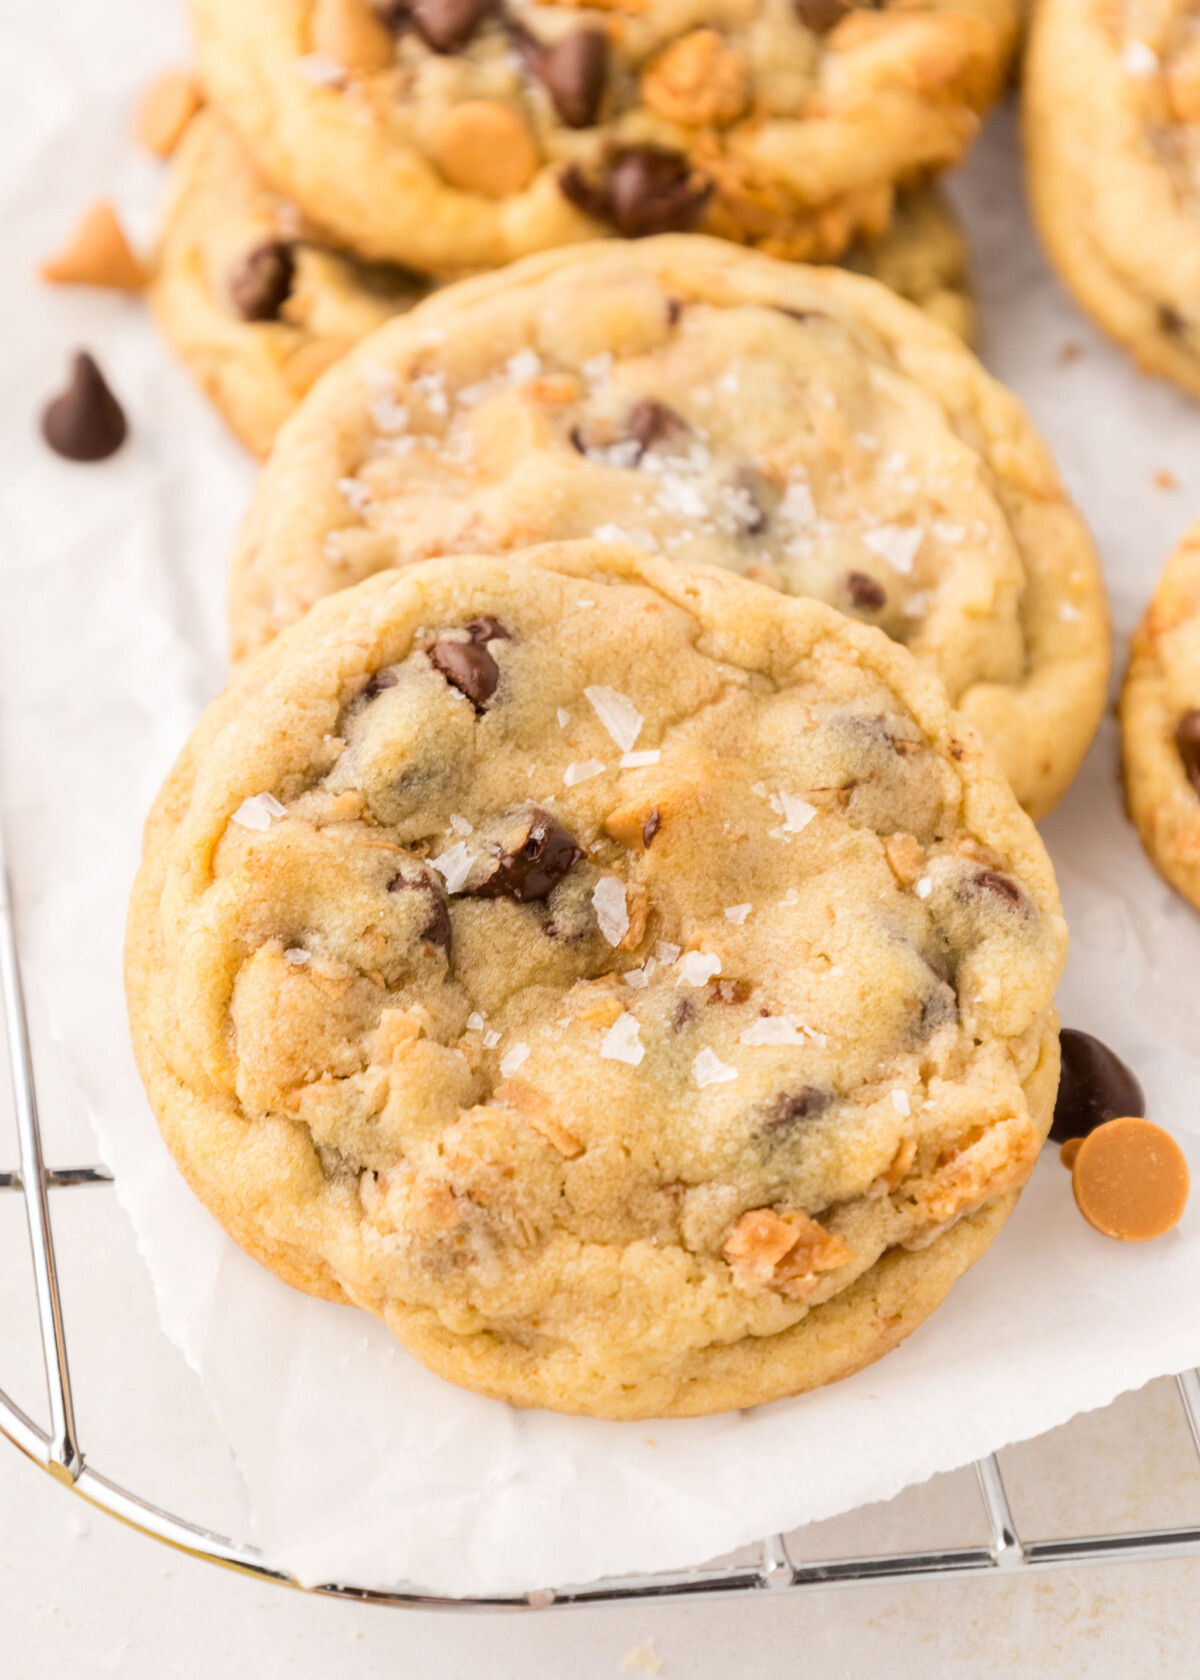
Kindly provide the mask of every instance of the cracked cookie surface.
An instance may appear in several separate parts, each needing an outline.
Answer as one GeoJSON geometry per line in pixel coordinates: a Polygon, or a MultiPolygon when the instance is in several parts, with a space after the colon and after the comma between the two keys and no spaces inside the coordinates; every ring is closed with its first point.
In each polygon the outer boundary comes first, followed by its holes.
{"type": "Polygon", "coordinates": [[[313,394],[284,432],[259,485],[234,558],[231,592],[235,656],[256,648],[320,597],[381,569],[442,553],[514,548],[546,539],[620,536],[675,558],[725,565],[789,593],[811,595],[884,629],[943,679],[953,700],[988,737],[1023,804],[1040,816],[1069,785],[1102,713],[1109,658],[1107,605],[1095,551],[1043,445],[1017,401],[993,381],[958,340],[880,287],[854,274],[790,265],[695,235],[544,254],[505,272],[449,287],[360,346],[313,394]]]}
{"type": "Polygon", "coordinates": [[[1059,1064],[1053,993],[1066,945],[1050,861],[976,734],[902,648],[816,602],[789,599],[716,569],[679,566],[626,547],[579,542],[513,556],[429,561],[331,597],[244,667],[205,716],[155,804],[131,910],[126,967],[136,1053],[164,1135],[192,1186],[244,1247],[294,1285],[374,1311],[431,1368],[459,1384],[517,1403],[611,1417],[697,1414],[763,1402],[842,1376],[887,1352],[927,1315],[1008,1217],[1050,1122],[1059,1064]]]}
{"type": "Polygon", "coordinates": [[[420,299],[428,287],[419,278],[391,265],[364,262],[338,249],[289,202],[263,184],[243,146],[218,118],[206,110],[192,119],[174,157],[149,296],[166,338],[239,438],[256,454],[265,457],[279,428],[321,373],[364,336],[420,299]]]}
{"type": "Polygon", "coordinates": [[[1200,396],[1200,314],[1196,284],[1200,255],[1200,11],[1194,0],[1146,0],[1111,5],[1104,0],[1046,0],[1035,9],[1024,82],[1024,129],[1030,191],[1042,240],[1066,284],[1103,329],[1132,350],[1143,369],[1165,375],[1200,396]]]}
{"type": "Polygon", "coordinates": [[[870,8],[821,0],[607,0],[375,0],[191,0],[196,50],[209,95],[244,136],[267,176],[356,250],[432,273],[461,273],[606,232],[628,237],[699,229],[795,259],[822,261],[838,256],[859,232],[879,233],[888,222],[895,190],[958,162],[1002,86],[1017,27],[1015,0],[922,0],[870,8]]]}
{"type": "Polygon", "coordinates": [[[1150,857],[1165,878],[1200,910],[1200,529],[1188,533],[1168,561],[1144,619],[1134,635],[1120,706],[1127,805],[1150,857]]]}

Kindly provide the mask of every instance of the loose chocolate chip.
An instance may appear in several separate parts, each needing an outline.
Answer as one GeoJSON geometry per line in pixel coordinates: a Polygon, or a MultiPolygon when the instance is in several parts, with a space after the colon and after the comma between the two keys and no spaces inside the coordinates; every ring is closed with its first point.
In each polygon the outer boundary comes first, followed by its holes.
{"type": "Polygon", "coordinates": [[[399,679],[395,671],[385,670],[379,670],[370,678],[362,691],[361,697],[366,700],[373,700],[384,690],[397,686],[399,679]]]}
{"type": "Polygon", "coordinates": [[[775,1100],[764,1130],[769,1133],[789,1128],[800,1121],[819,1116],[828,1108],[831,1099],[827,1093],[815,1087],[805,1086],[794,1092],[782,1092],[775,1100]]]}
{"type": "Polygon", "coordinates": [[[696,225],[712,192],[713,184],[696,174],[689,160],[677,151],[649,144],[628,148],[613,155],[605,179],[596,183],[576,165],[569,165],[559,176],[560,189],[568,200],[595,219],[608,222],[624,237],[637,238],[661,233],[689,231],[696,225]]]}
{"type": "Polygon", "coordinates": [[[1200,795],[1200,710],[1191,710],[1182,717],[1175,731],[1175,743],[1182,759],[1187,776],[1194,790],[1200,795]]]}
{"type": "Polygon", "coordinates": [[[438,640],[427,650],[430,661],[449,683],[465,695],[480,714],[485,710],[499,683],[499,668],[485,645],[479,643],[438,640]]]}
{"type": "Polygon", "coordinates": [[[482,645],[494,640],[511,640],[510,634],[494,616],[482,615],[477,618],[467,622],[464,627],[470,635],[473,643],[482,645]]]}
{"type": "Polygon", "coordinates": [[[984,870],[977,873],[974,878],[975,885],[980,889],[996,894],[1014,906],[1023,908],[1024,900],[1020,887],[1012,878],[997,871],[984,870]]]}
{"type": "Polygon", "coordinates": [[[685,420],[670,408],[654,399],[644,398],[638,400],[627,415],[624,425],[624,436],[640,445],[643,452],[678,431],[689,429],[685,420]]]}
{"type": "Polygon", "coordinates": [[[76,462],[90,462],[105,459],[117,451],[127,436],[127,423],[122,409],[93,358],[87,352],[78,352],[74,358],[70,383],[44,410],[41,421],[42,434],[49,447],[62,457],[76,462]]]}
{"type": "Polygon", "coordinates": [[[249,322],[277,321],[282,306],[290,294],[295,276],[295,256],[291,245],[282,239],[264,242],[250,250],[231,271],[228,281],[228,291],[231,304],[242,320],[249,322]]]}
{"type": "Polygon", "coordinates": [[[408,11],[415,28],[429,47],[441,55],[454,52],[466,45],[496,6],[496,0],[410,0],[408,11]]]}
{"type": "Polygon", "coordinates": [[[1111,1119],[1122,1117],[1144,1117],[1146,1110],[1144,1091],[1132,1070],[1101,1041],[1082,1031],[1066,1028],[1060,1032],[1061,1058],[1061,1075],[1050,1136],[1058,1142],[1086,1135],[1111,1119]]]}
{"type": "Polygon", "coordinates": [[[655,805],[643,825],[642,834],[644,848],[649,848],[661,825],[660,809],[655,805]]]}
{"type": "Polygon", "coordinates": [[[499,856],[491,873],[477,885],[465,888],[465,895],[484,898],[506,897],[522,903],[545,899],[557,883],[588,855],[550,814],[537,807],[529,812],[525,836],[515,848],[499,856]]]}
{"type": "Polygon", "coordinates": [[[853,606],[861,610],[873,612],[883,611],[887,600],[886,592],[881,584],[868,574],[858,571],[851,571],[846,575],[845,582],[846,589],[853,606]]]}
{"type": "Polygon", "coordinates": [[[591,28],[581,28],[550,45],[540,47],[530,58],[531,69],[545,87],[560,117],[571,128],[585,128],[596,122],[607,79],[609,60],[609,42],[605,33],[591,28]]]}
{"type": "Polygon", "coordinates": [[[430,899],[430,917],[419,938],[448,954],[451,941],[451,925],[448,908],[442,893],[432,880],[426,877],[407,878],[402,874],[396,874],[388,884],[388,892],[419,891],[430,899]]]}

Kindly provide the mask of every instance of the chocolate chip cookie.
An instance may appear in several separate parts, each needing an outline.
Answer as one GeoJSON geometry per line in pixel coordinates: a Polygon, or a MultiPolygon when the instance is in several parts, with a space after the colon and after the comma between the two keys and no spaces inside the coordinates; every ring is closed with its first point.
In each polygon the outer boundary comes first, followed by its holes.
{"type": "Polygon", "coordinates": [[[235,558],[231,594],[236,654],[255,648],[322,596],[383,568],[442,553],[516,548],[545,538],[620,537],[671,557],[724,565],[790,593],[814,596],[887,631],[937,674],[996,750],[1019,798],[1034,815],[1049,810],[1071,780],[1103,710],[1109,656],[1107,608],[1096,556],[1045,449],[1018,403],[994,382],[958,340],[875,283],[843,271],[805,269],[695,235],[542,254],[506,272],[449,287],[359,347],[303,405],[264,473],[235,558]]]}
{"type": "Polygon", "coordinates": [[[1134,637],[1121,702],[1125,786],[1128,808],[1150,857],[1166,880],[1200,909],[1200,525],[1189,532],[1169,560],[1145,616],[1134,637]]]}
{"type": "Polygon", "coordinates": [[[172,161],[169,195],[149,294],[162,331],[235,432],[256,455],[266,455],[278,429],[322,371],[371,330],[412,306],[428,289],[424,281],[392,265],[365,262],[332,247],[327,236],[263,183],[239,140],[213,114],[205,112],[192,119],[172,161]]]}
{"type": "Polygon", "coordinates": [[[129,923],[127,974],[136,1054],[162,1129],[191,1185],[245,1248],[295,1286],[376,1312],[419,1358],[449,1380],[512,1403],[618,1418],[706,1413],[764,1402],[849,1374],[895,1346],[937,1303],[1007,1218],[1050,1125],[1059,1065],[1053,995],[1066,937],[1049,859],[977,734],[903,648],[817,602],[788,598],[716,569],[674,564],[629,547],[579,542],[496,558],[447,558],[380,575],[327,600],[241,669],[184,750],[151,815],[129,923]]]}
{"type": "Polygon", "coordinates": [[[241,132],[272,182],[361,253],[442,274],[498,265],[528,253],[605,233],[629,237],[700,229],[794,259],[829,260],[860,232],[879,233],[889,220],[895,185],[935,173],[960,159],[1003,82],[1016,30],[1017,0],[915,0],[869,7],[842,0],[734,0],[681,8],[657,0],[258,0],[191,0],[196,48],[208,94],[241,132]]]}
{"type": "Polygon", "coordinates": [[[1143,369],[1167,376],[1200,396],[1200,302],[1195,281],[1200,262],[1200,11],[1191,1],[1151,0],[1136,7],[1114,7],[1097,0],[1044,0],[1035,10],[1025,81],[1025,135],[1030,188],[1042,240],[1067,286],[1103,328],[1133,351],[1143,369]]]}

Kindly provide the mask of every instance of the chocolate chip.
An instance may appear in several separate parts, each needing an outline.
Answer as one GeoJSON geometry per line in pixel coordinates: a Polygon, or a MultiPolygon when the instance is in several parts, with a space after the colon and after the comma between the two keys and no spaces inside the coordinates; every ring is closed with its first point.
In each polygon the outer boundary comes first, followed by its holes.
{"type": "Polygon", "coordinates": [[[70,382],[66,389],[45,408],[41,421],[42,434],[49,447],[65,459],[80,462],[92,462],[107,458],[119,449],[127,434],[127,423],[122,409],[93,358],[87,352],[78,352],[74,357],[70,382]]]}
{"type": "Polygon", "coordinates": [[[673,326],[677,324],[682,315],[684,307],[682,300],[672,297],[666,299],[667,324],[673,326]]]}
{"type": "Polygon", "coordinates": [[[399,679],[396,672],[384,669],[374,673],[365,686],[360,697],[369,701],[375,698],[384,690],[397,686],[399,679]]]}
{"type": "Polygon", "coordinates": [[[815,1087],[805,1086],[796,1091],[780,1093],[773,1104],[763,1131],[770,1133],[789,1128],[798,1122],[819,1116],[829,1107],[831,1099],[827,1093],[815,1087]]]}
{"type": "Polygon", "coordinates": [[[638,443],[644,451],[678,431],[689,429],[686,421],[666,405],[654,399],[644,398],[637,401],[627,415],[624,425],[624,436],[638,443]]]}
{"type": "Polygon", "coordinates": [[[521,903],[545,899],[556,884],[586,857],[586,853],[549,813],[536,807],[528,812],[523,835],[511,849],[505,851],[496,859],[494,868],[479,884],[463,889],[468,896],[487,898],[507,897],[521,903]]]}
{"type": "Polygon", "coordinates": [[[812,31],[819,33],[824,33],[830,30],[844,17],[851,8],[847,0],[793,0],[794,10],[799,21],[812,31]]]}
{"type": "Polygon", "coordinates": [[[977,873],[974,878],[974,884],[984,891],[992,892],[1016,907],[1024,907],[1024,897],[1020,887],[1011,877],[996,871],[984,870],[977,873]]]}
{"type": "Polygon", "coordinates": [[[1200,795],[1200,710],[1191,710],[1182,717],[1175,731],[1175,743],[1182,759],[1186,774],[1195,791],[1200,795]]]}
{"type": "Polygon", "coordinates": [[[264,241],[248,252],[229,274],[228,293],[233,308],[245,322],[277,321],[282,306],[290,294],[295,276],[295,259],[292,246],[284,240],[264,241]]]}
{"type": "Polygon", "coordinates": [[[455,52],[468,43],[488,16],[495,10],[497,0],[409,0],[407,12],[418,33],[430,48],[441,55],[455,52]]]}
{"type": "Polygon", "coordinates": [[[451,925],[448,908],[442,892],[430,878],[423,876],[409,878],[402,874],[396,874],[388,884],[387,892],[417,891],[426,895],[430,901],[430,917],[419,936],[422,940],[438,948],[448,955],[451,941],[451,925]]]}
{"type": "Polygon", "coordinates": [[[550,45],[542,46],[530,57],[530,68],[545,87],[559,116],[571,128],[585,128],[595,123],[607,81],[610,49],[607,36],[601,30],[581,28],[550,45]]]}
{"type": "Polygon", "coordinates": [[[1159,324],[1162,331],[1173,336],[1182,336],[1188,331],[1188,323],[1184,316],[1170,305],[1161,305],[1158,311],[1159,324]]]}
{"type": "Polygon", "coordinates": [[[851,571],[846,575],[845,584],[852,605],[860,610],[875,612],[883,611],[887,600],[886,592],[881,584],[868,574],[858,571],[851,571]]]}
{"type": "Polygon", "coordinates": [[[707,991],[709,1001],[730,1004],[739,1004],[748,1000],[752,990],[751,984],[745,980],[722,979],[710,982],[707,991]]]}
{"type": "Polygon", "coordinates": [[[694,1003],[689,998],[679,998],[674,1004],[671,1016],[671,1027],[676,1032],[680,1032],[694,1017],[696,1012],[694,1003]]]}
{"type": "Polygon", "coordinates": [[[655,805],[643,825],[642,834],[644,848],[649,848],[661,825],[660,809],[655,805]]]}
{"type": "Polygon", "coordinates": [[[761,475],[753,467],[744,467],[739,471],[731,488],[732,494],[729,499],[729,510],[740,531],[749,536],[761,535],[769,523],[768,515],[761,499],[763,484],[761,475]]]}
{"type": "Polygon", "coordinates": [[[482,615],[477,618],[467,622],[464,627],[470,635],[473,643],[482,645],[494,640],[511,640],[510,634],[494,616],[482,615]]]}
{"type": "Polygon", "coordinates": [[[696,225],[713,190],[713,184],[697,175],[687,157],[676,151],[647,143],[615,153],[601,182],[592,181],[577,165],[569,165],[559,176],[559,186],[566,198],[595,219],[608,222],[624,237],[637,238],[661,233],[689,231],[696,225]]]}
{"type": "Polygon", "coordinates": [[[1144,1117],[1146,1110],[1145,1096],[1140,1083],[1130,1068],[1100,1040],[1082,1031],[1066,1028],[1060,1034],[1062,1069],[1050,1136],[1058,1142],[1086,1135],[1111,1119],[1122,1117],[1144,1117]]]}
{"type": "Polygon", "coordinates": [[[482,642],[473,641],[465,643],[452,640],[438,640],[427,651],[432,664],[448,681],[468,698],[480,714],[485,710],[499,683],[500,672],[495,660],[482,642]]]}

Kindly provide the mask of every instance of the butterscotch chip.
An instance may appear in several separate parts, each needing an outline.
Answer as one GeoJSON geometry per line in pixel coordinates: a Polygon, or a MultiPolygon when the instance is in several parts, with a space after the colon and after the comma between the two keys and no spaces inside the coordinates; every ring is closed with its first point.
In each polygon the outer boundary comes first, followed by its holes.
{"type": "Polygon", "coordinates": [[[1072,1167],[1075,1201],[1088,1222],[1098,1231],[1117,1240],[1132,1242],[1149,1241],[1175,1228],[1182,1216],[1189,1196],[1190,1174],[1184,1153],[1169,1133],[1146,1119],[1127,1116],[1109,1121],[1080,1142],[1072,1167]]]}
{"type": "Polygon", "coordinates": [[[393,62],[395,50],[392,36],[364,0],[317,0],[312,16],[310,38],[314,51],[325,54],[349,72],[370,72],[386,68],[393,62]]]}
{"type": "Polygon", "coordinates": [[[727,46],[715,29],[697,29],[674,43],[646,70],[641,83],[642,97],[649,106],[671,121],[693,126],[730,123],[740,115],[747,100],[747,77],[745,61],[739,52],[727,46]]]}
{"type": "Polygon", "coordinates": [[[86,284],[130,291],[140,290],[146,284],[146,270],[131,248],[111,203],[102,198],[88,209],[59,253],[43,262],[39,270],[41,278],[54,284],[86,284]]]}
{"type": "Polygon", "coordinates": [[[517,110],[493,100],[469,100],[448,108],[434,125],[430,138],[430,149],[443,175],[452,185],[491,198],[503,198],[525,187],[538,167],[538,149],[528,126],[517,110]]]}
{"type": "Polygon", "coordinates": [[[173,152],[189,122],[203,104],[203,96],[195,77],[188,71],[172,68],[160,73],[147,84],[136,104],[133,121],[133,134],[136,142],[142,149],[159,158],[165,158],[173,152]]]}
{"type": "Polygon", "coordinates": [[[1072,1170],[1083,1140],[1079,1137],[1069,1139],[1062,1144],[1060,1151],[1060,1159],[1062,1163],[1068,1170],[1072,1170]]]}

